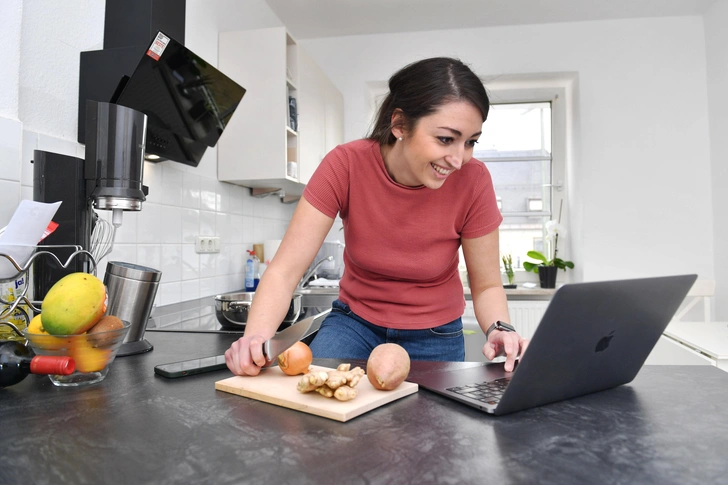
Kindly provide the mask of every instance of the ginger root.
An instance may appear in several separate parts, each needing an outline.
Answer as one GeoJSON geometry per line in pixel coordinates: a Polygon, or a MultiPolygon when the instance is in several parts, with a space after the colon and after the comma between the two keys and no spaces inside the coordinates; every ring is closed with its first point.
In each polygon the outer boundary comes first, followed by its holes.
{"type": "Polygon", "coordinates": [[[321,371],[316,372],[311,372],[303,376],[299,382],[297,386],[298,391],[304,393],[316,390],[325,384],[328,377],[328,373],[321,371]]]}
{"type": "Polygon", "coordinates": [[[351,369],[350,364],[340,364],[336,370],[326,372],[322,371],[311,372],[303,376],[297,385],[297,390],[303,393],[315,391],[326,397],[333,397],[341,401],[347,401],[353,399],[357,394],[357,390],[354,388],[365,374],[364,370],[359,367],[351,369]]]}
{"type": "Polygon", "coordinates": [[[358,392],[357,389],[351,387],[346,385],[342,385],[334,391],[334,397],[341,401],[347,401],[352,399],[356,397],[358,392]]]}

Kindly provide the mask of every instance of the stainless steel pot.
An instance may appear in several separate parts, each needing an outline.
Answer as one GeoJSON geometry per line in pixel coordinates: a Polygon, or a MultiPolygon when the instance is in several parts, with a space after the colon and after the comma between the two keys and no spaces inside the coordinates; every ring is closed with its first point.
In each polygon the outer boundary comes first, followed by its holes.
{"type": "MultiPolygon", "coordinates": [[[[243,292],[218,295],[215,298],[215,307],[217,319],[223,327],[240,329],[245,327],[250,309],[256,292],[243,292]]],[[[288,326],[297,320],[301,312],[301,304],[302,296],[297,293],[293,295],[289,309],[280,328],[288,326]]]]}

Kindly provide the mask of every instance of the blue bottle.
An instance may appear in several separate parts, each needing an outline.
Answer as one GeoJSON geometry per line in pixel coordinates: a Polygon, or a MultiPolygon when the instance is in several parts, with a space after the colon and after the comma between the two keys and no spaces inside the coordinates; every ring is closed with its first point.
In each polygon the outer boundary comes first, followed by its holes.
{"type": "Polygon", "coordinates": [[[245,292],[252,292],[256,290],[259,282],[259,261],[254,250],[247,250],[249,256],[246,262],[245,271],[245,292]]]}

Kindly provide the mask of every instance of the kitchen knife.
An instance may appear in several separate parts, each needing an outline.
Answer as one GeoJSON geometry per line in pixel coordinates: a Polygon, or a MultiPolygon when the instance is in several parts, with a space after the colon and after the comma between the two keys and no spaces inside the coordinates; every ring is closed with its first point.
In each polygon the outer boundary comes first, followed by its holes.
{"type": "Polygon", "coordinates": [[[278,333],[263,344],[263,354],[267,361],[269,363],[276,359],[280,354],[289,348],[303,337],[316,319],[326,316],[332,310],[328,309],[325,311],[313,316],[304,319],[291,325],[290,327],[278,333]]]}

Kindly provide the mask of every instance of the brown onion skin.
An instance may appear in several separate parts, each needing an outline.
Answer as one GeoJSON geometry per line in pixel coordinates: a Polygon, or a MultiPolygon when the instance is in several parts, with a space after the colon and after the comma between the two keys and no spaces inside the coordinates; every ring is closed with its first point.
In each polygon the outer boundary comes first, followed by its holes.
{"type": "Polygon", "coordinates": [[[299,341],[278,356],[278,365],[285,374],[293,376],[307,373],[312,362],[313,358],[310,348],[304,343],[299,341]]]}

